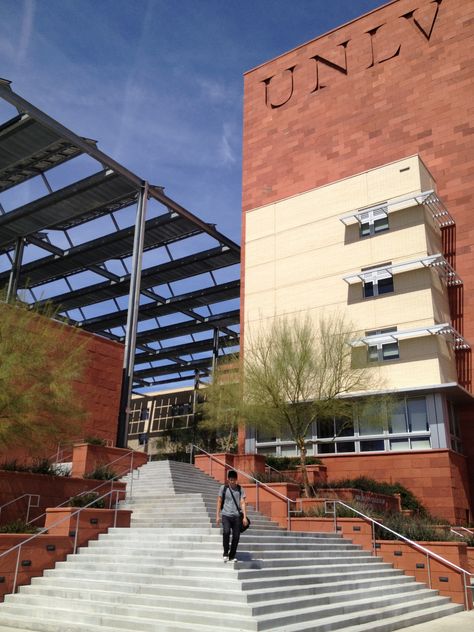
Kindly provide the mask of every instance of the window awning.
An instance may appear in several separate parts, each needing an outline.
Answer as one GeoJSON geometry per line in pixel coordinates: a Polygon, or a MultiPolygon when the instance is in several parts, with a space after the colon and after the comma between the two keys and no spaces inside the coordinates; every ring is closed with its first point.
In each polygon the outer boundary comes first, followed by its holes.
{"type": "Polygon", "coordinates": [[[392,275],[422,268],[432,268],[436,270],[445,283],[449,286],[462,285],[462,280],[443,255],[438,253],[430,256],[422,257],[404,262],[384,265],[366,270],[352,273],[343,277],[348,284],[373,282],[374,278],[380,279],[388,277],[392,275]]]}
{"type": "Polygon", "coordinates": [[[434,190],[430,190],[423,192],[417,192],[407,195],[394,197],[369,206],[356,209],[352,212],[338,218],[346,226],[356,223],[361,224],[369,220],[370,217],[382,218],[393,212],[407,208],[414,205],[424,205],[430,212],[433,218],[441,228],[455,224],[454,220],[445,206],[434,190]]]}
{"type": "Polygon", "coordinates": [[[445,337],[455,350],[470,349],[469,343],[464,339],[462,335],[458,332],[448,323],[443,323],[422,327],[365,336],[354,340],[349,343],[352,347],[371,346],[396,342],[400,340],[410,339],[432,335],[441,335],[445,337]]]}

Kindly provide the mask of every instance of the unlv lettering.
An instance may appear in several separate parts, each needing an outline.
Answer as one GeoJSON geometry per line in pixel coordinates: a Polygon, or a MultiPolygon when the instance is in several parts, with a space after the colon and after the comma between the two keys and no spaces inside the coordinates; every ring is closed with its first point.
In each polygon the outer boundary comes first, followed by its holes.
{"type": "MultiPolygon", "coordinates": [[[[315,61],[315,81],[314,88],[309,91],[314,94],[327,86],[321,82],[319,71],[321,64],[345,76],[349,73],[347,56],[350,40],[339,43],[337,47],[342,47],[344,52],[344,64],[340,64],[318,54],[311,56],[308,61],[315,61]]],[[[379,39],[383,38],[383,28],[387,24],[381,24],[363,33],[370,38],[370,45],[371,57],[370,64],[365,68],[369,69],[386,62],[399,56],[402,49],[401,42],[393,53],[379,59],[378,49],[381,49],[378,45],[379,39]]],[[[416,15],[419,9],[415,9],[400,16],[399,19],[403,19],[412,24],[413,26],[426,42],[430,42],[443,0],[431,0],[430,4],[436,7],[430,24],[423,26],[419,21],[416,15]]],[[[274,103],[270,95],[270,87],[276,75],[269,77],[262,81],[265,87],[265,105],[272,109],[277,109],[288,103],[293,97],[295,86],[294,70],[298,66],[294,65],[284,70],[279,81],[285,76],[289,77],[287,97],[274,103]]]]}

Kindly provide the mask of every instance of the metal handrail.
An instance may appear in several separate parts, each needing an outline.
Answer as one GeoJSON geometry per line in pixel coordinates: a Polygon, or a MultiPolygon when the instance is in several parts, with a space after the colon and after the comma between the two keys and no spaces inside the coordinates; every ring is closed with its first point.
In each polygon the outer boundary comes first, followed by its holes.
{"type": "MultiPolygon", "coordinates": [[[[93,493],[97,490],[106,485],[111,484],[111,493],[113,490],[113,483],[118,479],[131,472],[132,476],[130,480],[130,486],[129,497],[133,498],[133,482],[134,478],[133,463],[133,457],[135,450],[130,450],[106,465],[108,466],[113,464],[125,457],[131,455],[130,469],[125,473],[117,474],[113,477],[104,481],[92,489],[87,489],[70,497],[54,508],[59,508],[64,506],[71,501],[72,498],[82,496],[89,493],[93,493]]],[[[45,516],[46,516],[46,511],[27,523],[30,524],[45,516]]],[[[140,478],[140,470],[137,469],[137,478],[140,478]]]]}
{"type": "Polygon", "coordinates": [[[463,575],[465,609],[469,610],[468,588],[467,581],[467,577],[474,577],[474,573],[469,572],[414,541],[400,534],[349,505],[339,500],[325,500],[325,513],[334,515],[334,530],[337,534],[337,513],[336,504],[343,506],[372,524],[372,543],[374,556],[376,556],[375,525],[387,531],[410,546],[420,551],[426,555],[427,559],[427,564],[429,584],[430,589],[432,588],[431,569],[429,561],[431,557],[442,564],[463,575]],[[333,511],[327,509],[332,503],[333,511]]]}
{"type": "MultiPolygon", "coordinates": [[[[203,449],[193,444],[190,444],[190,461],[192,464],[193,453],[193,449],[198,450],[205,454],[209,457],[211,465],[210,471],[212,476],[212,462],[213,460],[222,466],[226,469],[230,469],[235,471],[240,475],[244,476],[256,483],[256,510],[259,511],[259,486],[260,486],[287,503],[287,517],[288,531],[291,527],[291,514],[290,503],[298,503],[298,500],[291,499],[277,491],[268,485],[259,481],[254,477],[223,462],[218,459],[213,455],[207,452],[203,449]]],[[[301,499],[300,504],[302,508],[301,499]]]]}
{"type": "Polygon", "coordinates": [[[0,506],[0,516],[3,509],[4,508],[14,503],[23,498],[28,497],[28,504],[25,522],[28,524],[29,519],[30,507],[39,507],[40,495],[38,494],[31,494],[27,493],[15,498],[4,504],[0,506]],[[33,497],[37,499],[37,504],[31,504],[31,500],[33,497]]]}
{"type": "Polygon", "coordinates": [[[21,551],[22,547],[29,543],[36,538],[41,535],[47,534],[49,530],[76,516],[76,528],[74,534],[74,538],[73,553],[75,554],[77,550],[78,535],[79,529],[79,517],[81,512],[85,509],[89,508],[97,502],[115,493],[116,493],[114,511],[114,529],[117,524],[118,498],[119,490],[112,490],[95,499],[83,507],[78,508],[76,511],[60,519],[47,527],[43,528],[29,538],[0,554],[0,560],[17,549],[18,551],[16,563],[12,593],[15,593],[17,585],[21,551]]]}
{"type": "MultiPolygon", "coordinates": [[[[56,459],[55,464],[61,464],[62,460],[60,460],[60,453],[62,459],[62,455],[66,448],[70,448],[74,446],[74,444],[84,442],[86,438],[82,438],[72,439],[68,441],[62,441],[58,442],[56,452],[49,457],[48,456],[48,461],[56,459]]],[[[106,447],[113,447],[113,440],[109,438],[104,439],[106,447]]]]}

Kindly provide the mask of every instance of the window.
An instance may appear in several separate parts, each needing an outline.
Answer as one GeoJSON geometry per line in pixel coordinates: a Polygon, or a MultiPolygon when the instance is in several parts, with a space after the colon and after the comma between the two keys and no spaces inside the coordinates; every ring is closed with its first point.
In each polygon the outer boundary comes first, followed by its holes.
{"type": "Polygon", "coordinates": [[[449,401],[448,406],[449,427],[450,435],[451,449],[459,453],[463,453],[463,448],[459,424],[458,414],[454,405],[453,402],[449,401]]]}
{"type": "Polygon", "coordinates": [[[360,214],[360,237],[366,237],[371,236],[383,231],[389,230],[389,222],[387,210],[387,207],[381,207],[360,214]]]}
{"type": "Polygon", "coordinates": [[[426,401],[424,397],[420,397],[416,398],[407,398],[407,404],[409,427],[410,432],[425,432],[429,429],[426,405],[426,401]]]}
{"type": "MultiPolygon", "coordinates": [[[[363,280],[363,294],[364,298],[372,297],[390,293],[394,291],[393,275],[386,269],[380,269],[380,266],[377,266],[377,269],[365,268],[362,269],[363,275],[361,275],[363,280]]],[[[391,266],[391,262],[383,265],[391,266]]]]}
{"type": "Polygon", "coordinates": [[[389,425],[389,430],[390,434],[405,433],[408,431],[406,410],[405,405],[405,400],[403,400],[394,404],[394,405],[390,412],[389,425]]]}
{"type": "Polygon", "coordinates": [[[361,441],[360,444],[360,450],[361,452],[370,451],[383,451],[384,449],[384,440],[382,439],[380,440],[371,440],[361,441]]]}
{"type": "MultiPolygon", "coordinates": [[[[384,340],[368,345],[368,362],[378,362],[399,359],[399,348],[397,340],[390,340],[390,336],[387,336],[387,341],[384,340]]],[[[397,331],[397,327],[393,328],[386,328],[386,329],[370,331],[366,332],[366,336],[373,336],[392,333],[397,331]]]]}

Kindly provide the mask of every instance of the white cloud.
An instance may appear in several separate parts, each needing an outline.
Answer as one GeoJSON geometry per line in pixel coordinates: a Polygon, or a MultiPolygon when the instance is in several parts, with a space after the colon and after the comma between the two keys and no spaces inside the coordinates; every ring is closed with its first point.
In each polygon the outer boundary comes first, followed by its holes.
{"type": "Polygon", "coordinates": [[[235,149],[234,150],[235,133],[232,125],[228,123],[224,123],[223,126],[222,135],[220,141],[220,150],[221,156],[225,165],[234,165],[237,161],[237,157],[235,149]]]}

